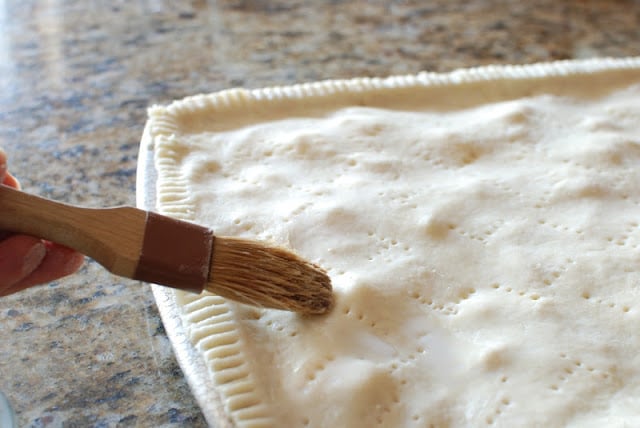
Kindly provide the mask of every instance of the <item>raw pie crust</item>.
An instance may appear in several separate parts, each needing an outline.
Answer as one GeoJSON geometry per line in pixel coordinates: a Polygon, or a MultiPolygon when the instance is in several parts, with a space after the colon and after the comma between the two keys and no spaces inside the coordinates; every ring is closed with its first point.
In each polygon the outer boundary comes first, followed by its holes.
{"type": "Polygon", "coordinates": [[[277,242],[323,266],[331,276],[338,303],[329,316],[304,318],[288,312],[250,308],[213,296],[170,291],[191,347],[207,366],[196,381],[214,386],[218,403],[200,399],[201,407],[223,406],[211,424],[239,427],[289,427],[640,426],[640,60],[629,58],[470,69],[451,73],[336,81],[254,90],[235,89],[209,95],[199,95],[151,109],[145,141],[152,146],[157,174],[157,209],[162,213],[211,226],[218,235],[238,235],[277,242]]]}

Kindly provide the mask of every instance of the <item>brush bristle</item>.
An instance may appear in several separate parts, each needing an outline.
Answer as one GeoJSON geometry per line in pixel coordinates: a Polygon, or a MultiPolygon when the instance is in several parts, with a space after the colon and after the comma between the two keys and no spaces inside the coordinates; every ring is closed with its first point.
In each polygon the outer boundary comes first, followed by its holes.
{"type": "Polygon", "coordinates": [[[326,312],[333,306],[333,296],[330,278],[320,267],[301,258],[284,248],[266,245],[259,242],[239,238],[223,237],[215,237],[209,279],[206,289],[221,296],[240,302],[256,306],[293,311],[305,314],[321,314],[326,312]]]}

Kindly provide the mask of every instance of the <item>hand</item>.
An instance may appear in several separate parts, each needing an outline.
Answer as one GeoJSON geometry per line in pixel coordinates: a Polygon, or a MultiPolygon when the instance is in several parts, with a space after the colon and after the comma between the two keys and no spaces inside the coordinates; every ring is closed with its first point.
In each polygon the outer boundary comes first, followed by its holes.
{"type": "MultiPolygon", "coordinates": [[[[0,231],[0,296],[5,296],[32,286],[43,284],[73,273],[79,269],[85,259],[82,255],[66,247],[30,236],[9,233],[0,231]]],[[[19,182],[8,172],[6,155],[0,148],[0,183],[19,189],[19,182]]]]}

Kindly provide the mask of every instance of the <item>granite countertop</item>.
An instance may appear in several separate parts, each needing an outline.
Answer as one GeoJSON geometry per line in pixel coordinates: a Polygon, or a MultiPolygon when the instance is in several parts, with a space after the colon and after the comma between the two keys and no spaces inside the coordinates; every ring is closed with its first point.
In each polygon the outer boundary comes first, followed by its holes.
{"type": "MultiPolygon", "coordinates": [[[[134,204],[137,153],[148,106],[201,92],[210,92],[236,86],[256,87],[326,79],[436,71],[493,63],[523,63],[571,58],[637,56],[640,45],[640,1],[568,1],[543,0],[535,2],[474,0],[382,1],[221,0],[108,2],[14,0],[0,3],[0,144],[10,155],[10,166],[26,190],[58,200],[90,206],[134,204]]],[[[88,260],[80,272],[69,278],[0,299],[0,388],[13,402],[21,427],[202,426],[206,424],[175,360],[148,285],[113,277],[95,263],[88,260]]]]}

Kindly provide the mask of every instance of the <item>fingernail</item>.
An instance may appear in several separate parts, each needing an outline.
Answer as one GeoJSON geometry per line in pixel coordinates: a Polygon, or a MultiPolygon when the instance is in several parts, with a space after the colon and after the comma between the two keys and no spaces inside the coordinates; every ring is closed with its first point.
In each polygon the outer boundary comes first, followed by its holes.
{"type": "Polygon", "coordinates": [[[46,248],[43,242],[38,242],[29,249],[25,255],[23,261],[22,270],[23,276],[29,275],[31,273],[40,265],[46,255],[46,248]]]}

